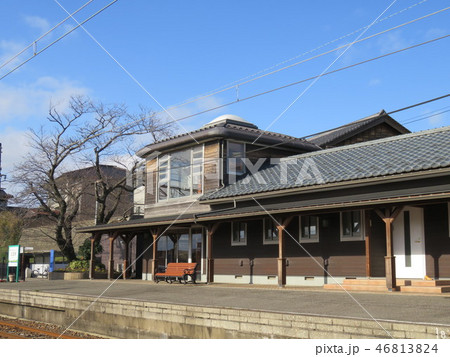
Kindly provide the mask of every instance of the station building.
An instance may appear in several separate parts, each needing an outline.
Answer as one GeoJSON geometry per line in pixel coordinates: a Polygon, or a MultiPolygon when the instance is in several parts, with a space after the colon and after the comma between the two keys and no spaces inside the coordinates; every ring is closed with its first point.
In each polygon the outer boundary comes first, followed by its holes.
{"type": "MultiPolygon", "coordinates": [[[[150,144],[136,153],[146,161],[142,192],[144,196],[144,217],[123,222],[79,228],[78,232],[91,234],[91,240],[108,238],[112,253],[116,239],[121,239],[126,244],[136,237],[136,261],[124,261],[124,269],[133,262],[142,280],[153,280],[155,273],[164,269],[171,262],[197,262],[197,281],[224,283],[325,286],[351,279],[381,279],[384,289],[394,290],[408,279],[450,280],[450,244],[449,221],[450,183],[450,127],[411,133],[382,110],[376,114],[306,139],[263,130],[242,118],[232,115],[220,116],[199,129],[150,144]]],[[[112,273],[114,258],[110,254],[109,266],[112,273]]]]}

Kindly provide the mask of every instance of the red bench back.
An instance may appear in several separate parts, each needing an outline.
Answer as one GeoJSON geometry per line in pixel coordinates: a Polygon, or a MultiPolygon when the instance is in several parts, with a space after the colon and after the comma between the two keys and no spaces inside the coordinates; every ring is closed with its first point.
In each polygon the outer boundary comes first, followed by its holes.
{"type": "Polygon", "coordinates": [[[168,263],[166,270],[166,273],[175,272],[182,273],[186,270],[190,270],[191,271],[195,270],[197,263],[168,263]]]}

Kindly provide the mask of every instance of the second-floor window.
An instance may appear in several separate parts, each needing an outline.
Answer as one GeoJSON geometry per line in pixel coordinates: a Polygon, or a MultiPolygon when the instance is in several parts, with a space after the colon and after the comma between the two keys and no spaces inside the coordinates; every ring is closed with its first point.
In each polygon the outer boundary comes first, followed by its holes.
{"type": "Polygon", "coordinates": [[[203,146],[201,146],[164,155],[159,158],[158,193],[158,201],[166,201],[164,200],[186,197],[203,193],[203,146]]]}
{"type": "Polygon", "coordinates": [[[228,141],[227,144],[227,174],[241,175],[245,173],[245,168],[243,159],[245,158],[245,144],[243,143],[228,141]]]}

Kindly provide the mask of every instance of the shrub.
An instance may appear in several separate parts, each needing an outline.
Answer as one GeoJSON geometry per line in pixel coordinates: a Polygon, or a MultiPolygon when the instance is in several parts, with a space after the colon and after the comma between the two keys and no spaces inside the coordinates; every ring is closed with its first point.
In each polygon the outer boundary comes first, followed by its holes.
{"type": "MultiPolygon", "coordinates": [[[[90,261],[88,260],[75,260],[71,262],[65,270],[67,272],[88,272],[89,270],[90,261]]],[[[105,272],[106,270],[104,264],[103,264],[96,262],[94,268],[96,273],[97,272],[105,272]]]]}

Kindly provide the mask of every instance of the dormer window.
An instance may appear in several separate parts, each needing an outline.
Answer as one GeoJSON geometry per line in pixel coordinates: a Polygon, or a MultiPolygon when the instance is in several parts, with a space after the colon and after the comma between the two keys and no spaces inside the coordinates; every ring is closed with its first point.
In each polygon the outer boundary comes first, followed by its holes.
{"type": "Polygon", "coordinates": [[[187,197],[202,194],[203,190],[203,146],[193,148],[179,151],[164,155],[159,157],[158,194],[158,201],[187,197]]]}
{"type": "Polygon", "coordinates": [[[245,168],[243,158],[245,158],[245,144],[243,143],[228,141],[227,144],[227,173],[235,175],[241,175],[245,173],[245,168]]]}

